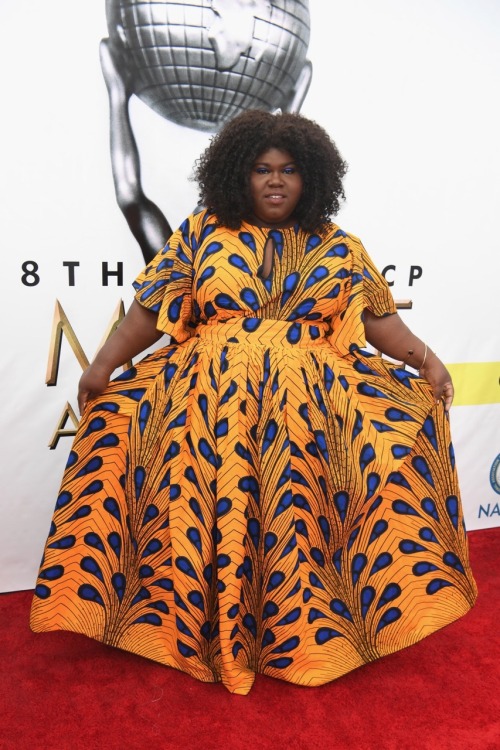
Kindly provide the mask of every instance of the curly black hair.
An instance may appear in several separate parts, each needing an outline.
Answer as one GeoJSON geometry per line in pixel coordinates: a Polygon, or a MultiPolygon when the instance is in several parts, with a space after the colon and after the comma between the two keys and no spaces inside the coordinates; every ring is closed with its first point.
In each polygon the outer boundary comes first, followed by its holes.
{"type": "Polygon", "coordinates": [[[257,157],[269,148],[277,148],[289,152],[296,164],[303,181],[303,192],[294,214],[301,227],[308,232],[320,232],[330,226],[330,217],[339,211],[340,199],[345,198],[342,181],[348,166],[325,130],[316,123],[298,114],[285,113],[275,114],[259,110],[248,110],[233,119],[212,139],[210,144],[195,164],[194,178],[198,183],[201,202],[215,213],[220,224],[235,229],[239,228],[242,221],[251,214],[250,174],[257,157]]]}

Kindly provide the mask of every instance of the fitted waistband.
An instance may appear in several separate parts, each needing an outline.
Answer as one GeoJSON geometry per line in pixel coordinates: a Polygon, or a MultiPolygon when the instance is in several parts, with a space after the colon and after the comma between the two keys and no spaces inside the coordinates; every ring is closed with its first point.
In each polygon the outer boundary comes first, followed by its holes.
{"type": "Polygon", "coordinates": [[[236,344],[248,343],[253,345],[314,347],[329,345],[325,337],[328,331],[328,327],[326,323],[313,324],[252,317],[241,317],[199,325],[195,330],[195,336],[203,340],[210,340],[214,342],[224,342],[236,344]]]}

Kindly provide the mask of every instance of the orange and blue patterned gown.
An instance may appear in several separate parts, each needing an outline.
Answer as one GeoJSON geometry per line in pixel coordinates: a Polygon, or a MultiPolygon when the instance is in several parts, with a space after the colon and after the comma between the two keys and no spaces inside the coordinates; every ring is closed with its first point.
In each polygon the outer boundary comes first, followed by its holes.
{"type": "Polygon", "coordinates": [[[470,568],[448,421],[442,403],[435,404],[428,382],[364,350],[363,309],[380,316],[396,312],[389,290],[358,239],[335,226],[325,237],[306,233],[297,227],[271,231],[244,223],[238,231],[217,227],[214,216],[206,211],[189,217],[135,282],[137,301],[158,314],[158,327],[174,340],[113,380],[104,394],[89,403],[70,454],[36,588],[31,620],[34,631],[69,629],[181,670],[204,682],[221,681],[233,693],[247,694],[257,672],[307,686],[324,684],[359,666],[414,643],[463,615],[474,603],[476,591],[470,568]],[[273,269],[266,279],[260,274],[267,238],[273,242],[273,269]]]}

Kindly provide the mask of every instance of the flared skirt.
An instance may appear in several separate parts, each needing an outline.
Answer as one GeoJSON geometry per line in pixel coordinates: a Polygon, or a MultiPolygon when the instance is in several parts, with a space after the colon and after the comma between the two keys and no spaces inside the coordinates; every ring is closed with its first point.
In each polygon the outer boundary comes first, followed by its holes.
{"type": "Polygon", "coordinates": [[[477,595],[470,569],[448,420],[441,403],[435,403],[428,383],[389,362],[358,349],[341,357],[325,338],[314,339],[304,330],[298,345],[286,340],[287,323],[264,320],[253,326],[236,321],[201,327],[189,341],[160,349],[113,381],[103,395],[89,403],[70,453],[34,596],[30,626],[36,631],[62,629],[75,631],[184,671],[203,681],[222,681],[231,692],[246,694],[258,672],[303,685],[321,685],[363,664],[410,645],[465,614],[477,595]]]}

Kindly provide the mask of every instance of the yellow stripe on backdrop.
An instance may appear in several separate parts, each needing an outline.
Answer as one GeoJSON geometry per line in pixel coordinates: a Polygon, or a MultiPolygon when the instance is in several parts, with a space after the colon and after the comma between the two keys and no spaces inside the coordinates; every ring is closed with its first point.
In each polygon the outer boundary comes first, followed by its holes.
{"type": "Polygon", "coordinates": [[[475,405],[493,403],[500,403],[500,362],[492,362],[476,363],[466,363],[448,364],[446,365],[452,376],[455,388],[454,405],[475,405]]]}

